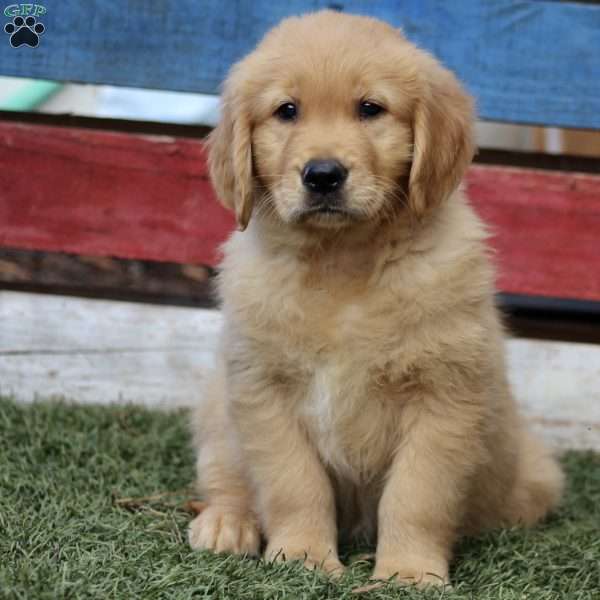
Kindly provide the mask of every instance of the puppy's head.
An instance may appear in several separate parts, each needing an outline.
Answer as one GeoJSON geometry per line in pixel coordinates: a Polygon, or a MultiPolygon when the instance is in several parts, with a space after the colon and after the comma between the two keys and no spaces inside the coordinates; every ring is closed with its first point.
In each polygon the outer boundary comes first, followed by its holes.
{"type": "Polygon", "coordinates": [[[419,218],[447,198],[457,186],[472,157],[472,103],[453,75],[434,59],[407,41],[398,31],[378,20],[326,11],[286,20],[266,36],[257,49],[233,67],[224,87],[221,121],[209,138],[209,162],[213,183],[222,202],[234,211],[241,230],[246,227],[251,214],[276,216],[285,223],[312,228],[344,228],[361,222],[390,219],[402,211],[410,211],[419,218]]]}

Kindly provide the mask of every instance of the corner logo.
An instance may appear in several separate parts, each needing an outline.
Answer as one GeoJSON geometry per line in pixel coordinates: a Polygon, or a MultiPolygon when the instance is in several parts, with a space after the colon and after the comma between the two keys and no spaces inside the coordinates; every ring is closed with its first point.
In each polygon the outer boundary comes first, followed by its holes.
{"type": "Polygon", "coordinates": [[[47,10],[44,5],[32,4],[13,4],[5,8],[4,12],[4,16],[8,18],[12,18],[12,22],[7,23],[4,28],[5,33],[10,35],[9,42],[14,49],[24,45],[35,48],[39,45],[40,37],[45,31],[45,26],[40,22],[38,18],[46,14],[47,10]]]}

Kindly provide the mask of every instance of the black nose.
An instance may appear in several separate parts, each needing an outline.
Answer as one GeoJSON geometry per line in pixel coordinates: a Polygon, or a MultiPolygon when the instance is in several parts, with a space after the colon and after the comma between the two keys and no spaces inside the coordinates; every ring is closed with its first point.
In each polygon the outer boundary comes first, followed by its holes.
{"type": "Polygon", "coordinates": [[[303,185],[310,191],[321,194],[326,194],[334,191],[340,188],[346,179],[349,171],[338,161],[333,159],[320,159],[307,162],[301,174],[303,185]]]}

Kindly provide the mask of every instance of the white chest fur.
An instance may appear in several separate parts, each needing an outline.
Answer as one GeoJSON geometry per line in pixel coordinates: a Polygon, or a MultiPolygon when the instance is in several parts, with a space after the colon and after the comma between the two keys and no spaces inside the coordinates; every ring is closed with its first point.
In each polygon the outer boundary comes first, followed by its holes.
{"type": "Polygon", "coordinates": [[[342,365],[336,364],[323,364],[315,368],[313,376],[308,387],[306,396],[301,402],[300,413],[310,436],[317,449],[324,464],[336,471],[354,479],[357,475],[352,464],[352,458],[348,453],[347,438],[352,435],[351,429],[358,424],[355,413],[356,405],[356,390],[352,390],[348,378],[342,365]]]}

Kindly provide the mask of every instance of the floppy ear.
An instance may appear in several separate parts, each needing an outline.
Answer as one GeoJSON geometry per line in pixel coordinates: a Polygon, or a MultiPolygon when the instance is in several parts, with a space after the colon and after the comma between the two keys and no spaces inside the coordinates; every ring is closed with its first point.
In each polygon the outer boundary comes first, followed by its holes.
{"type": "Polygon", "coordinates": [[[231,77],[226,83],[222,101],[222,111],[220,120],[217,126],[208,137],[208,161],[211,178],[218,197],[224,206],[234,211],[239,229],[243,231],[247,226],[252,211],[254,193],[252,175],[251,126],[250,117],[237,89],[241,86],[231,77]]]}
{"type": "Polygon", "coordinates": [[[431,57],[425,55],[422,71],[422,86],[413,117],[413,159],[409,179],[408,199],[411,210],[419,217],[423,216],[429,209],[443,202],[458,186],[473,156],[474,151],[473,132],[473,103],[454,76],[431,57]]]}

